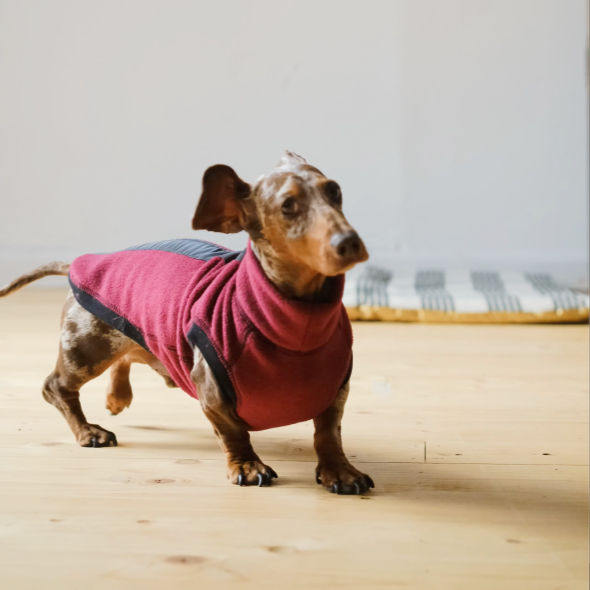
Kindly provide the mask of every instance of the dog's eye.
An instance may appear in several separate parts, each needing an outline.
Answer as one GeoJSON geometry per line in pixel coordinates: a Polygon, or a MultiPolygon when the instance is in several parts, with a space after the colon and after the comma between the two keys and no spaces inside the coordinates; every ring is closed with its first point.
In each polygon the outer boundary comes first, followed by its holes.
{"type": "Polygon", "coordinates": [[[340,205],[342,202],[342,195],[341,190],[338,184],[332,181],[331,181],[326,184],[325,189],[326,194],[329,200],[335,204],[340,205]]]}
{"type": "Polygon", "coordinates": [[[282,204],[281,208],[282,212],[285,216],[292,216],[296,214],[298,210],[298,203],[294,197],[288,197],[282,204]]]}

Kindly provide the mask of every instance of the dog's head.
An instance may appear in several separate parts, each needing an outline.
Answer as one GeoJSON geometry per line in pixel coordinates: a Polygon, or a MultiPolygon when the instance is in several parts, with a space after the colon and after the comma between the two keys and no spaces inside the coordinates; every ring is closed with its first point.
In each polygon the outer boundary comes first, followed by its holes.
{"type": "Polygon", "coordinates": [[[302,270],[312,271],[322,276],[334,276],[344,273],[355,265],[368,259],[368,254],[363,242],[345,218],[342,209],[342,194],[339,185],[295,154],[287,151],[276,168],[260,177],[252,187],[239,178],[233,169],[224,165],[213,166],[206,170],[203,179],[203,190],[192,223],[193,229],[203,229],[227,233],[234,233],[245,230],[259,251],[269,258],[302,270]]]}

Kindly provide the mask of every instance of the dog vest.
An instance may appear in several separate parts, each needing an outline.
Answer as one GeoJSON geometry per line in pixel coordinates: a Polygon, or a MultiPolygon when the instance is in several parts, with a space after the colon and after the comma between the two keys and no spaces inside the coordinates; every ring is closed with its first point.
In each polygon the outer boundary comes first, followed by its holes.
{"type": "Polygon", "coordinates": [[[339,390],[349,378],[352,364],[352,333],[349,320],[341,301],[344,285],[344,275],[328,279],[329,295],[326,302],[312,302],[285,298],[268,279],[250,245],[244,251],[236,252],[204,241],[184,239],[152,243],[109,254],[88,254],[75,259],[70,268],[69,279],[74,295],[81,306],[106,323],[138,343],[161,361],[176,384],[191,396],[199,397],[190,375],[193,365],[193,346],[200,350],[213,373],[224,398],[235,405],[238,414],[253,431],[282,426],[312,419],[329,407],[339,390]]]}

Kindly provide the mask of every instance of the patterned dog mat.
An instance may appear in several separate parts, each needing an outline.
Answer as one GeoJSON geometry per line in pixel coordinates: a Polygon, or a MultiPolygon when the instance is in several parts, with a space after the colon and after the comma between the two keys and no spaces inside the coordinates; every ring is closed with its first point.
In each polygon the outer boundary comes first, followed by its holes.
{"type": "Polygon", "coordinates": [[[589,315],[589,296],[558,285],[551,275],[539,273],[463,271],[422,270],[410,271],[393,271],[372,267],[363,267],[348,274],[344,294],[344,304],[352,320],[376,320],[418,322],[528,323],[587,322],[589,315]]]}

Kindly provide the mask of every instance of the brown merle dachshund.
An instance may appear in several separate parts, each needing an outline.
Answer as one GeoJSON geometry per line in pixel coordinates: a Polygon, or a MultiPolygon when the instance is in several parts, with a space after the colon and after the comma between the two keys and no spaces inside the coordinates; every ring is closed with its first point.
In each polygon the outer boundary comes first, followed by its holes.
{"type": "MultiPolygon", "coordinates": [[[[286,297],[314,301],[319,297],[327,277],[339,275],[368,258],[366,247],[343,215],[341,190],[338,185],[297,155],[287,152],[276,168],[261,177],[251,186],[243,181],[227,165],[209,168],[204,178],[204,188],[192,222],[193,228],[230,233],[245,230],[250,236],[252,247],[266,276],[286,297]]],[[[176,386],[161,361],[123,333],[111,327],[82,307],[70,292],[63,310],[61,344],[55,369],[47,378],[43,387],[43,397],[61,412],[81,446],[99,447],[118,444],[115,435],[96,424],[89,424],[82,410],[79,391],[82,386],[110,368],[110,378],[105,405],[115,415],[131,404],[130,365],[135,362],[146,364],[163,376],[169,386],[176,386]]],[[[232,483],[242,485],[269,485],[276,474],[273,469],[263,463],[251,445],[247,424],[238,416],[236,408],[221,394],[215,377],[199,349],[195,347],[192,380],[196,386],[204,412],[212,425],[226,457],[228,477],[232,483]]],[[[316,478],[329,491],[342,494],[363,494],[374,485],[370,477],[357,470],[348,460],[342,448],[341,421],[350,387],[346,381],[329,407],[314,419],[314,444],[318,459],[316,478]]],[[[67,263],[53,262],[19,278],[0,291],[0,296],[5,296],[38,279],[50,275],[67,275],[69,267],[67,263]]]]}

